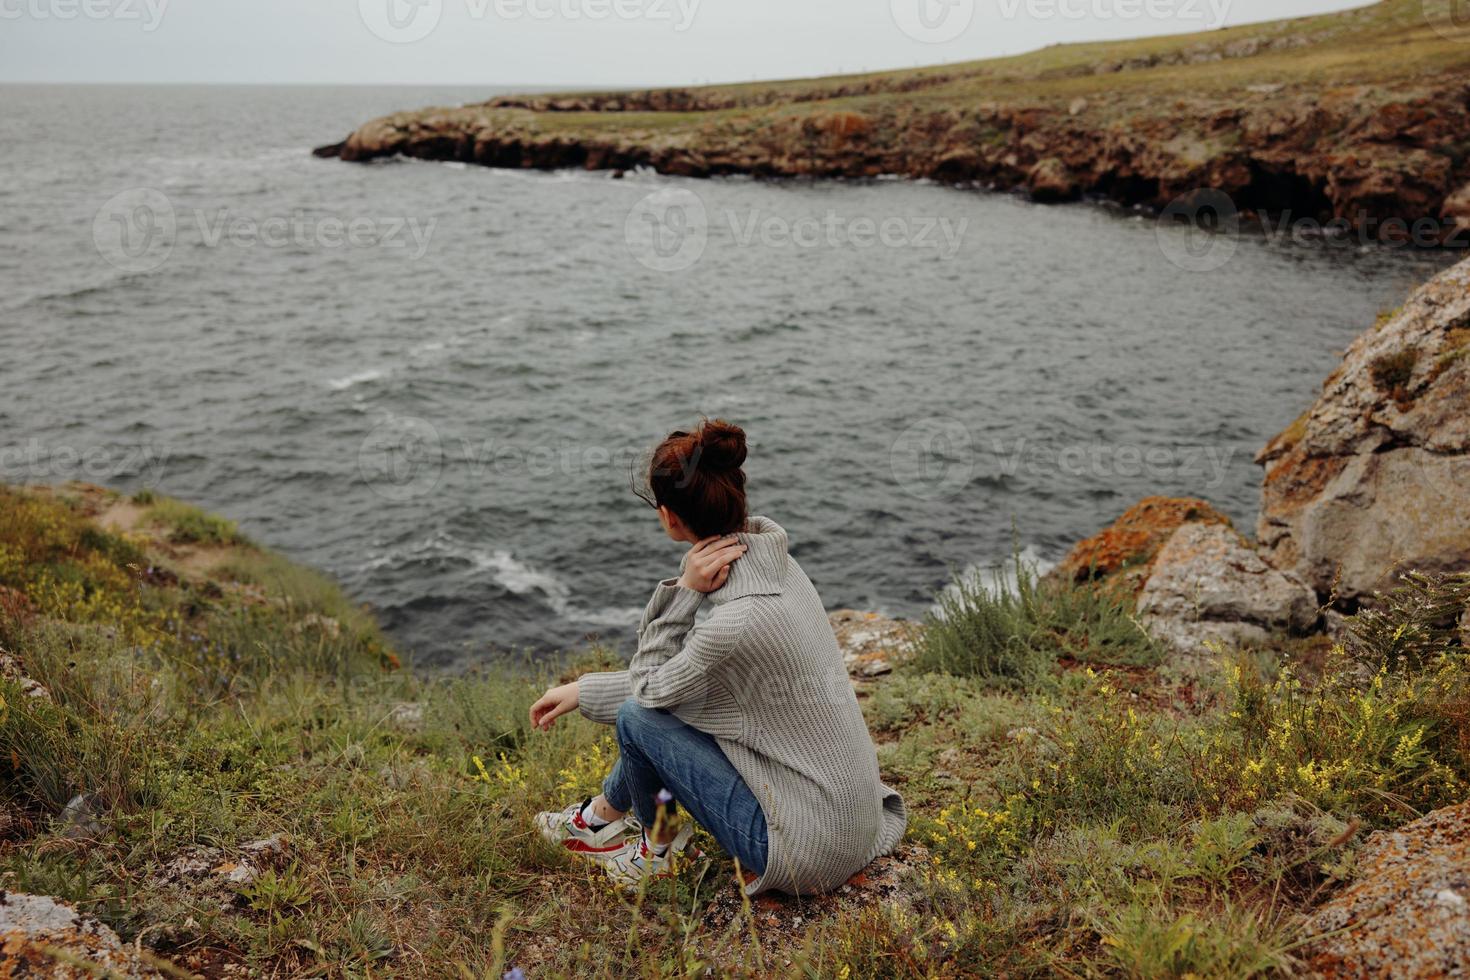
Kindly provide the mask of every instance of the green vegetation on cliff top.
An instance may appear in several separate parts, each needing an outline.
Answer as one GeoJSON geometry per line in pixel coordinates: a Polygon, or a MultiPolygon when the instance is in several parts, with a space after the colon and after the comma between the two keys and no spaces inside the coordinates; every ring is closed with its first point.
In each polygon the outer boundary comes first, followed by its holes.
{"type": "MultiPolygon", "coordinates": [[[[1308,90],[1354,87],[1359,98],[1373,98],[1373,86],[1440,82],[1443,76],[1470,70],[1470,23],[1453,15],[1452,0],[1384,0],[1349,11],[1192,33],[1129,40],[1056,45],[1015,56],[863,74],[729,84],[655,91],[687,93],[700,102],[732,104],[703,111],[531,111],[524,108],[475,109],[495,128],[583,136],[618,134],[639,141],[727,125],[746,126],[753,118],[847,111],[868,114],[899,106],[938,110],[988,104],[1003,106],[1066,106],[1078,97],[1091,100],[1090,112],[1129,116],[1156,98],[1160,112],[1198,100],[1293,98],[1308,90]],[[1283,86],[1279,94],[1261,88],[1283,86]]],[[[464,110],[439,108],[401,113],[392,118],[405,120],[464,110]]],[[[627,95],[612,91],[564,93],[563,99],[584,99],[627,95]]]]}
{"type": "MultiPolygon", "coordinates": [[[[55,491],[0,490],[0,645],[11,655],[0,671],[0,888],[64,897],[187,971],[217,975],[234,963],[271,976],[492,976],[518,966],[527,975],[897,977],[988,975],[1241,976],[1282,972],[1304,951],[1300,913],[1352,875],[1357,826],[1388,827],[1465,796],[1470,770],[1470,671],[1461,645],[1424,610],[1443,610],[1446,585],[1421,585],[1359,624],[1344,648],[1298,640],[1229,660],[1204,677],[1172,669],[1136,646],[1114,606],[1057,593],[1029,612],[973,589],[952,600],[940,663],[922,661],[860,689],[885,776],[913,807],[909,832],[880,897],[860,881],[838,898],[741,900],[729,864],[706,837],[713,859],[634,897],[613,891],[596,872],[540,842],[529,821],[535,810],[593,792],[616,750],[608,731],[571,716],[549,733],[529,733],[525,709],[544,678],[508,669],[448,680],[402,671],[370,617],[319,576],[289,564],[185,505],[76,487],[55,491]]],[[[607,651],[590,650],[582,661],[607,663],[607,651]]]]}

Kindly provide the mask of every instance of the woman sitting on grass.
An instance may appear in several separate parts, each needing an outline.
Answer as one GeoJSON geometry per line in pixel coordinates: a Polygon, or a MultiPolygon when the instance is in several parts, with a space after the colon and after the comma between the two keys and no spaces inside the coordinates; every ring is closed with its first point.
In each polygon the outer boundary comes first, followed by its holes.
{"type": "Polygon", "coordinates": [[[578,707],[589,720],[614,725],[621,754],[597,797],[537,817],[543,835],[580,855],[602,861],[613,878],[626,885],[668,873],[693,832],[686,820],[676,833],[665,828],[676,802],[754,877],[746,890],[809,893],[831,890],[898,843],[907,817],[900,795],[881,784],[876,756],[824,608],[813,585],[787,551],[787,535],[774,521],[747,515],[744,474],[745,436],[739,427],[714,419],[689,432],[674,432],[657,447],[649,465],[649,500],[670,538],[691,544],[678,577],[659,583],[644,613],[637,650],[626,671],[590,673],[547,692],[529,709],[533,725],[545,731],[560,716],[578,707]],[[698,625],[696,614],[708,599],[713,608],[698,625]],[[665,819],[655,825],[659,804],[665,804],[665,819]]]}

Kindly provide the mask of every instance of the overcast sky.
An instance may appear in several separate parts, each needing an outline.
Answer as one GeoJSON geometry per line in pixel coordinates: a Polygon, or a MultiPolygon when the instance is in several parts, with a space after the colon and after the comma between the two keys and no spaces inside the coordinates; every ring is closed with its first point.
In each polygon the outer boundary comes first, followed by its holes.
{"type": "Polygon", "coordinates": [[[0,80],[50,82],[191,82],[448,84],[563,86],[683,84],[811,75],[911,66],[1021,52],[1054,43],[1185,32],[1363,5],[1335,0],[0,0],[0,80]]]}

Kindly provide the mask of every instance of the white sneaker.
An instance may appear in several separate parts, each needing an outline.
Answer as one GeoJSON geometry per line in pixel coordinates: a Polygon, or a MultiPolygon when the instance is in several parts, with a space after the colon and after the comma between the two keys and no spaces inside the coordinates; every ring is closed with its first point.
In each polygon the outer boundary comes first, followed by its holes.
{"type": "Polygon", "coordinates": [[[548,842],[561,845],[571,852],[595,860],[605,861],[611,859],[634,844],[627,836],[641,829],[637,819],[631,812],[597,829],[590,827],[582,817],[583,808],[590,802],[590,797],[581,803],[572,804],[562,811],[537,813],[535,822],[539,831],[548,842]]]}
{"type": "Polygon", "coordinates": [[[626,888],[633,888],[645,880],[671,876],[677,872],[683,861],[693,861],[704,857],[700,850],[689,846],[693,831],[692,824],[687,819],[667,848],[661,853],[656,852],[649,846],[646,836],[642,834],[635,840],[629,841],[628,846],[604,862],[604,868],[613,881],[626,888]]]}

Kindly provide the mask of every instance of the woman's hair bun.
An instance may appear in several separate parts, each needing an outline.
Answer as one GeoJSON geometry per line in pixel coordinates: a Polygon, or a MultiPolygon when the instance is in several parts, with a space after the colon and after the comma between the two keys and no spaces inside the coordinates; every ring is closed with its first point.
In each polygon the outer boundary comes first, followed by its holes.
{"type": "Polygon", "coordinates": [[[744,528],[747,521],[747,503],[744,472],[741,468],[747,457],[746,435],[740,427],[721,419],[706,419],[691,431],[672,431],[654,450],[648,463],[646,492],[635,484],[635,493],[656,507],[666,507],[700,538],[732,533],[744,528]]]}
{"type": "Polygon", "coordinates": [[[746,437],[744,431],[738,426],[720,419],[710,419],[703,422],[695,434],[699,441],[700,453],[697,464],[701,468],[717,472],[722,472],[740,469],[747,457],[746,437]]]}

